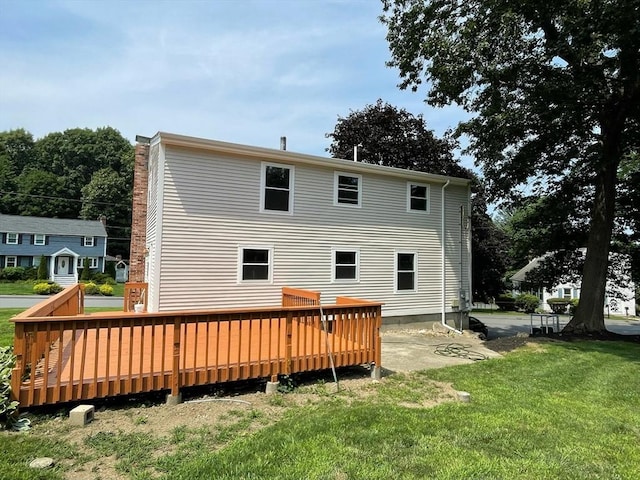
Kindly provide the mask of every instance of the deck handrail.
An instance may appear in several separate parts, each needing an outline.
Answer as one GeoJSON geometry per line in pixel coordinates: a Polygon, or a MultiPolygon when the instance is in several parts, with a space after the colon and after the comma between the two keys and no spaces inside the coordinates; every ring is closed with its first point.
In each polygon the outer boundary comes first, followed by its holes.
{"type": "Polygon", "coordinates": [[[355,365],[365,363],[380,365],[381,353],[380,347],[381,303],[341,297],[343,303],[323,306],[323,320],[318,305],[261,307],[215,310],[156,312],[152,313],[104,312],[82,315],[44,316],[17,316],[12,319],[16,326],[15,347],[17,360],[12,377],[12,393],[23,407],[169,389],[176,396],[182,387],[253,378],[264,378],[316,369],[329,368],[328,349],[334,354],[336,366],[355,365]],[[45,348],[37,349],[31,344],[37,337],[45,348]]]}
{"type": "Polygon", "coordinates": [[[320,292],[288,287],[282,287],[282,307],[295,306],[320,305],[320,300],[321,294],[320,292]]]}
{"type": "Polygon", "coordinates": [[[124,286],[124,304],[123,308],[125,312],[131,312],[135,311],[135,304],[143,304],[143,311],[147,311],[148,291],[148,284],[145,282],[126,282],[124,286]]]}

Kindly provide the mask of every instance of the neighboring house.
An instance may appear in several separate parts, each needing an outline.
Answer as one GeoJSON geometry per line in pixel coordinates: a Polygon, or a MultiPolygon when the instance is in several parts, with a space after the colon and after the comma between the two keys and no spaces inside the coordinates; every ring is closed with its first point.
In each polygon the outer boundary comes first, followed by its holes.
{"type": "MultiPolygon", "coordinates": [[[[630,286],[624,287],[618,286],[608,282],[606,286],[605,309],[604,313],[636,316],[635,291],[635,287],[628,277],[625,282],[630,286]]],[[[550,298],[579,299],[581,294],[580,283],[562,283],[555,286],[550,291],[543,288],[539,289],[531,293],[537,294],[541,301],[541,308],[547,311],[552,310],[546,301],[550,298]]],[[[526,277],[527,273],[536,268],[540,263],[544,257],[537,257],[531,261],[524,267],[514,274],[511,278],[515,289],[519,291],[522,283],[526,281],[526,277]]],[[[581,249],[584,255],[586,249],[581,249]]]]}
{"type": "Polygon", "coordinates": [[[148,281],[148,311],[278,305],[283,285],[320,291],[323,302],[333,303],[337,294],[384,302],[383,315],[437,320],[466,309],[471,289],[470,188],[469,180],[381,166],[163,133],[158,133],[149,143],[136,146],[130,281],[148,281]]]}
{"type": "Polygon", "coordinates": [[[0,268],[15,267],[37,267],[43,255],[47,263],[50,279],[64,286],[78,283],[78,269],[83,267],[84,257],[89,258],[91,271],[104,271],[106,253],[107,235],[104,224],[100,221],[96,221],[20,216],[0,214],[0,268]]]}

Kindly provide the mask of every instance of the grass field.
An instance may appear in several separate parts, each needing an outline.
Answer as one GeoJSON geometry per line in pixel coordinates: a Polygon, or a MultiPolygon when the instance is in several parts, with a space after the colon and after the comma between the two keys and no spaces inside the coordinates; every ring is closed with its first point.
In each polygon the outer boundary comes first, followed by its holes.
{"type": "MultiPolygon", "coordinates": [[[[19,282],[0,282],[0,295],[34,295],[33,289],[34,283],[30,281],[21,281],[19,282]]],[[[114,296],[118,296],[120,297],[124,295],[124,284],[120,283],[112,286],[114,291],[114,296]]]]}
{"type": "Polygon", "coordinates": [[[258,430],[249,427],[264,420],[263,412],[239,413],[235,423],[226,426],[210,425],[204,418],[201,429],[192,432],[177,427],[170,436],[145,435],[108,431],[87,438],[81,448],[48,436],[40,438],[11,434],[11,441],[0,438],[6,453],[0,457],[0,478],[34,478],[25,465],[35,454],[56,457],[59,466],[38,476],[44,479],[62,478],[69,463],[82,464],[92,457],[114,455],[122,478],[139,479],[392,479],[640,479],[640,400],[640,345],[620,342],[541,343],[510,353],[505,358],[483,361],[468,365],[388,377],[375,386],[377,394],[355,400],[336,395],[323,403],[290,408],[283,419],[258,430]],[[471,392],[472,403],[445,403],[427,409],[418,405],[436,392],[424,387],[430,380],[451,383],[456,389],[471,392]]]}

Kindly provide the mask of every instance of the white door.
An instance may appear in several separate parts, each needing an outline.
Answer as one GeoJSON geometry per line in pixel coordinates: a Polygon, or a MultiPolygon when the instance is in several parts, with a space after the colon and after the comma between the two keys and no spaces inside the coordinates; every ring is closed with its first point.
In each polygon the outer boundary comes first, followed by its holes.
{"type": "Polygon", "coordinates": [[[65,275],[69,274],[69,267],[71,260],[71,258],[67,256],[61,256],[57,257],[57,273],[60,275],[65,275]]]}

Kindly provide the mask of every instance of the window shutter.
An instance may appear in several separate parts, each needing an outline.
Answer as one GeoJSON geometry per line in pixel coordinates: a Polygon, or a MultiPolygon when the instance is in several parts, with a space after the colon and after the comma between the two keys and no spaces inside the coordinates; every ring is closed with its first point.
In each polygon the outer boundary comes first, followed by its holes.
{"type": "Polygon", "coordinates": [[[35,234],[31,234],[30,237],[30,244],[33,245],[34,245],[35,239],[35,234]]]}
{"type": "Polygon", "coordinates": [[[18,234],[18,244],[22,244],[23,236],[22,234],[18,234]]]}
{"type": "Polygon", "coordinates": [[[85,246],[85,237],[83,237],[85,236],[81,237],[81,246],[85,246]]]}
{"type": "Polygon", "coordinates": [[[6,242],[6,233],[2,233],[2,243],[5,244],[6,242]]]}
{"type": "Polygon", "coordinates": [[[45,235],[45,245],[49,245],[49,236],[47,235],[45,235]]]}
{"type": "Polygon", "coordinates": [[[563,293],[561,288],[559,288],[557,292],[557,296],[558,298],[562,298],[563,297],[563,293]]]}

